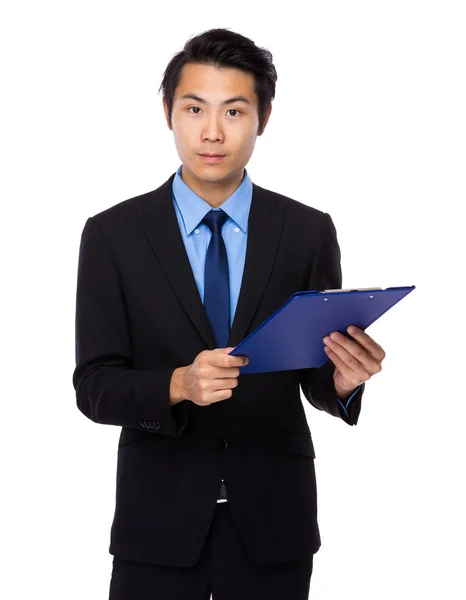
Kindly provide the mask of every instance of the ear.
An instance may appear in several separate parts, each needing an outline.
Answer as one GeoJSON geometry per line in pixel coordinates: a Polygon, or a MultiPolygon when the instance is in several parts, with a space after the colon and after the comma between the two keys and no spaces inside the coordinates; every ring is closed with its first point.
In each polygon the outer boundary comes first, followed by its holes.
{"type": "Polygon", "coordinates": [[[164,98],[162,101],[163,104],[163,108],[167,124],[168,128],[171,130],[172,130],[172,126],[170,124],[170,120],[168,108],[168,107],[166,102],[164,98]]]}
{"type": "Polygon", "coordinates": [[[268,121],[272,110],[272,103],[270,103],[270,104],[265,117],[262,130],[260,133],[258,133],[259,136],[263,134],[268,121]]]}

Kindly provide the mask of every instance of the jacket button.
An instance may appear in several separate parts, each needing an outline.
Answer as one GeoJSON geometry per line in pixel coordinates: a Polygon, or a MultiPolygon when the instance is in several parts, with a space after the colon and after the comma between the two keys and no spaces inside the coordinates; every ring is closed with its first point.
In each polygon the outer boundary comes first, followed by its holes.
{"type": "Polygon", "coordinates": [[[160,422],[156,421],[154,424],[154,426],[156,430],[160,430],[162,426],[161,426],[160,422]]]}
{"type": "Polygon", "coordinates": [[[222,450],[226,450],[228,445],[226,440],[224,439],[222,439],[218,441],[217,445],[218,449],[222,450]]]}

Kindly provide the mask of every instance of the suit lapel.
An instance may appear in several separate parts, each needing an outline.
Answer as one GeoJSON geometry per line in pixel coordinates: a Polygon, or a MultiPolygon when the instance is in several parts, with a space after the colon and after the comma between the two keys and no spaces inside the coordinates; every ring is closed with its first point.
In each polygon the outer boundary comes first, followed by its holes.
{"type": "MultiPolygon", "coordinates": [[[[208,349],[216,349],[214,336],[201,299],[180,231],[172,198],[172,182],[176,174],[175,172],[164,184],[146,196],[138,214],[149,242],[173,290],[186,313],[204,341],[208,349]]],[[[244,270],[237,306],[227,346],[234,347],[248,334],[271,273],[283,226],[285,205],[269,192],[253,183],[252,198],[248,222],[248,237],[244,270]]]]}

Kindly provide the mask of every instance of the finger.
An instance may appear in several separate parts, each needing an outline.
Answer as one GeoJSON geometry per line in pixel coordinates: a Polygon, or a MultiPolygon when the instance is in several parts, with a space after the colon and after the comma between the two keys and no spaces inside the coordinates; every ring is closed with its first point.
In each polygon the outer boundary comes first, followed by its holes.
{"type": "Polygon", "coordinates": [[[368,372],[373,369],[378,370],[376,361],[369,353],[367,349],[357,342],[348,338],[344,335],[337,332],[333,332],[325,343],[356,371],[360,371],[359,362],[368,372]],[[334,341],[331,336],[335,336],[336,333],[338,339],[334,341]]]}
{"type": "Polygon", "coordinates": [[[223,359],[224,362],[214,363],[219,366],[229,367],[236,366],[243,366],[249,363],[248,357],[241,355],[230,355],[229,352],[235,349],[235,347],[225,348],[226,359],[223,359]]]}
{"type": "Polygon", "coordinates": [[[357,373],[351,368],[332,350],[328,346],[325,349],[327,355],[334,364],[336,368],[340,371],[342,375],[346,380],[351,382],[360,381],[361,379],[357,373]]]}
{"type": "Polygon", "coordinates": [[[226,368],[244,366],[248,361],[247,357],[241,355],[235,356],[219,353],[217,354],[212,354],[210,358],[209,363],[213,366],[226,368]]]}
{"type": "Polygon", "coordinates": [[[211,380],[238,377],[241,373],[241,369],[239,366],[231,367],[226,367],[211,365],[209,364],[198,367],[198,374],[200,378],[211,380]]]}
{"type": "Polygon", "coordinates": [[[212,397],[210,401],[210,404],[216,403],[221,401],[226,400],[232,396],[233,394],[233,390],[219,390],[217,391],[212,393],[212,397]]]}
{"type": "Polygon", "coordinates": [[[212,386],[211,390],[214,392],[221,390],[230,389],[234,388],[238,386],[238,379],[234,378],[221,378],[212,380],[212,386]]]}
{"type": "Polygon", "coordinates": [[[237,377],[241,374],[241,370],[239,366],[233,367],[213,367],[212,377],[217,379],[220,378],[228,378],[237,377]]]}
{"type": "Polygon", "coordinates": [[[249,359],[245,356],[235,356],[233,357],[229,357],[233,359],[227,366],[233,367],[234,366],[244,366],[248,364],[249,363],[249,359]]]}
{"type": "Polygon", "coordinates": [[[327,343],[327,347],[332,351],[345,367],[348,371],[348,377],[354,378],[353,376],[355,373],[358,379],[367,379],[371,371],[370,359],[363,348],[351,340],[347,340],[344,336],[340,336],[339,342],[330,340],[327,343]]]}
{"type": "Polygon", "coordinates": [[[366,348],[369,352],[376,360],[381,361],[385,358],[386,354],[381,345],[377,343],[374,339],[365,332],[356,326],[352,325],[347,328],[347,332],[359,342],[362,346],[366,348]]]}
{"type": "Polygon", "coordinates": [[[341,372],[344,377],[350,380],[353,380],[361,376],[353,367],[356,365],[351,366],[339,355],[343,353],[343,350],[340,346],[337,351],[337,349],[326,346],[325,351],[327,355],[341,372]]]}

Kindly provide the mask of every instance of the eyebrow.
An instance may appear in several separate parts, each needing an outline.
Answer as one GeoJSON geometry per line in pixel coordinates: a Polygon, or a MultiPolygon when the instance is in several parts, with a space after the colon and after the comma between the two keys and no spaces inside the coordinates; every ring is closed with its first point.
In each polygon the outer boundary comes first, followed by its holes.
{"type": "MultiPolygon", "coordinates": [[[[237,102],[244,102],[250,104],[252,103],[245,97],[241,95],[237,95],[222,102],[221,105],[226,105],[237,102]]],[[[188,93],[180,97],[180,99],[192,99],[200,103],[205,104],[210,104],[206,100],[192,93],[188,93]]]]}

